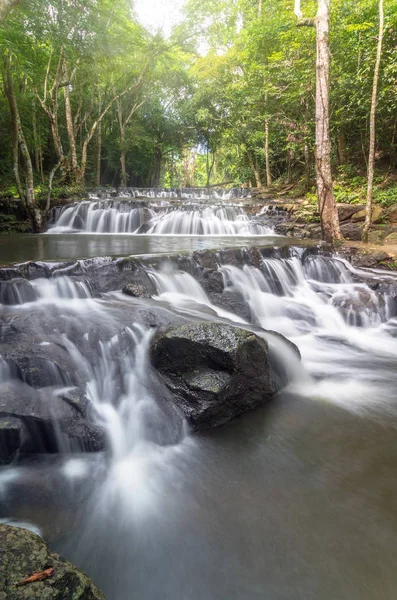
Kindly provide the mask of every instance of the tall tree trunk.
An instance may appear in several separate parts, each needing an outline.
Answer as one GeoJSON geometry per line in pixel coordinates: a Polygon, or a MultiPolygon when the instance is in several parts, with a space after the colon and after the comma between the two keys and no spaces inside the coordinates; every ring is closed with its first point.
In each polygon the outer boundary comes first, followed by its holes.
{"type": "Polygon", "coordinates": [[[266,181],[267,187],[270,187],[272,183],[272,178],[270,169],[269,148],[269,120],[267,117],[265,120],[265,155],[266,177],[266,181]]]}
{"type": "MultiPolygon", "coordinates": [[[[101,166],[102,144],[102,121],[98,124],[97,141],[97,175],[96,180],[97,186],[101,186],[101,166]]],[[[102,96],[100,86],[98,86],[98,109],[100,114],[102,111],[102,96]]]]}
{"type": "Polygon", "coordinates": [[[329,80],[330,60],[329,39],[330,17],[330,0],[318,0],[318,10],[315,20],[304,19],[300,6],[300,0],[295,0],[295,13],[299,20],[298,26],[314,26],[316,30],[316,139],[315,143],[316,177],[318,201],[323,237],[326,241],[331,243],[342,238],[339,223],[338,213],[334,196],[331,167],[331,152],[329,122],[329,80]]]}
{"type": "Polygon", "coordinates": [[[375,150],[376,142],[376,112],[378,88],[380,64],[381,62],[383,38],[384,34],[384,13],[383,0],[379,0],[379,33],[373,83],[370,117],[370,138],[369,147],[368,170],[368,181],[366,207],[366,215],[362,238],[364,242],[368,241],[368,234],[372,221],[373,179],[374,181],[375,150]]]}
{"type": "Polygon", "coordinates": [[[248,159],[250,166],[255,178],[257,188],[263,188],[259,170],[258,169],[256,161],[254,161],[252,154],[248,151],[247,153],[248,159]]]}
{"type": "Polygon", "coordinates": [[[41,211],[36,202],[34,188],[34,180],[32,163],[31,158],[22,127],[19,111],[16,99],[13,80],[8,57],[6,60],[3,75],[4,89],[9,104],[11,116],[14,162],[14,173],[20,198],[24,204],[28,214],[34,232],[39,232],[43,230],[45,222],[41,211]],[[19,159],[19,152],[22,158],[25,185],[24,187],[20,176],[19,159]]]}
{"type": "Polygon", "coordinates": [[[121,185],[125,187],[127,186],[127,182],[126,159],[126,155],[125,132],[125,128],[121,126],[120,131],[120,151],[121,173],[121,185]]]}
{"type": "Polygon", "coordinates": [[[40,160],[39,143],[37,129],[37,119],[36,106],[33,100],[32,107],[32,116],[33,136],[34,150],[35,164],[35,168],[38,173],[40,172],[40,160]]]}
{"type": "MultiPolygon", "coordinates": [[[[70,99],[70,94],[69,85],[66,80],[64,87],[65,111],[70,153],[70,164],[74,182],[78,180],[79,177],[78,172],[78,164],[76,142],[73,119],[71,104],[70,99]]],[[[66,79],[68,79],[67,71],[65,65],[65,71],[64,71],[66,79]]]]}
{"type": "Polygon", "coordinates": [[[64,51],[62,47],[60,54],[53,84],[48,93],[48,82],[52,56],[50,58],[47,67],[46,75],[44,83],[43,98],[41,98],[36,88],[36,95],[43,109],[47,115],[49,120],[53,139],[54,147],[63,176],[66,177],[68,173],[68,168],[66,159],[64,154],[62,142],[59,130],[58,115],[58,92],[62,77],[64,61],[64,51]],[[49,101],[47,105],[47,97],[49,101]]]}
{"type": "Polygon", "coordinates": [[[338,213],[334,196],[331,168],[331,154],[329,124],[329,69],[330,65],[329,34],[330,16],[329,12],[330,0],[318,0],[318,10],[315,22],[316,30],[317,57],[316,64],[316,139],[315,148],[317,191],[323,236],[326,241],[331,243],[342,238],[339,223],[338,213]]]}

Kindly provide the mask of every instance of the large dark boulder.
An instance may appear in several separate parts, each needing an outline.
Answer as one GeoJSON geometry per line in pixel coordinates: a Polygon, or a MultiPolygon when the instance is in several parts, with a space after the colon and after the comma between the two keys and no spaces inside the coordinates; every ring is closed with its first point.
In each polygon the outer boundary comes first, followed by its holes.
{"type": "Polygon", "coordinates": [[[222,323],[197,322],[163,328],[157,332],[152,340],[150,353],[152,363],[173,395],[174,402],[181,409],[192,428],[197,431],[222,424],[241,414],[266,402],[280,390],[280,381],[272,367],[268,343],[263,339],[250,331],[222,323]]]}
{"type": "Polygon", "coordinates": [[[55,553],[51,552],[43,540],[33,532],[23,529],[0,524],[0,598],[10,600],[104,600],[104,595],[82,571],[55,553]],[[43,580],[19,586],[15,585],[37,573],[40,573],[49,569],[53,569],[51,576],[43,580]]]}

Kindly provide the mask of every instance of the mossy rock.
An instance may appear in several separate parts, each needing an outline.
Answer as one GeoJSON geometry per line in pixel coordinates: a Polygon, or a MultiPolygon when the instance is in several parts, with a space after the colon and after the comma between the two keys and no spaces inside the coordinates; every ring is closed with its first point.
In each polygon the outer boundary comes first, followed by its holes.
{"type": "MultiPolygon", "coordinates": [[[[383,210],[380,206],[375,205],[372,209],[372,224],[376,224],[381,222],[385,214],[383,210]]],[[[357,223],[355,222],[365,221],[366,215],[366,210],[364,209],[353,214],[351,218],[353,222],[357,223]]]]}
{"type": "Polygon", "coordinates": [[[105,600],[104,595],[82,571],[55,553],[51,553],[44,541],[37,535],[28,530],[0,524],[0,600],[105,600]],[[20,586],[15,585],[32,575],[53,568],[53,575],[43,580],[20,586]]]}

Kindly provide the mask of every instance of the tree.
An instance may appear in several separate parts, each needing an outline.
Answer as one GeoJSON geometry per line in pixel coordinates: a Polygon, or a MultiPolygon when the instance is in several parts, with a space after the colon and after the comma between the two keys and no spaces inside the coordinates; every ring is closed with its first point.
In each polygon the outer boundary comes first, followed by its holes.
{"type": "Polygon", "coordinates": [[[318,11],[314,20],[303,18],[299,0],[295,0],[295,13],[298,18],[298,26],[314,26],[316,30],[316,132],[315,151],[317,191],[319,210],[323,235],[324,240],[331,243],[342,238],[340,230],[338,214],[333,189],[331,166],[331,155],[329,113],[329,83],[330,61],[329,36],[330,24],[330,0],[318,0],[318,11]]]}
{"type": "MultiPolygon", "coordinates": [[[[12,56],[9,52],[4,61],[3,76],[4,92],[8,101],[11,115],[12,133],[13,165],[14,174],[20,199],[23,203],[30,219],[33,231],[37,233],[43,230],[45,222],[45,216],[38,205],[35,197],[33,169],[30,155],[21,121],[19,110],[16,97],[12,71],[12,56]],[[21,165],[20,156],[23,160],[21,165]]],[[[48,211],[48,204],[44,212],[48,211]]]]}
{"type": "Polygon", "coordinates": [[[19,0],[0,0],[0,23],[6,19],[10,11],[18,4],[19,0]]]}
{"type": "Polygon", "coordinates": [[[368,180],[366,206],[366,215],[362,238],[366,243],[368,240],[368,234],[372,221],[372,211],[373,189],[375,157],[376,137],[376,110],[378,95],[379,74],[382,52],[382,48],[384,32],[384,13],[383,0],[379,0],[379,33],[378,38],[376,59],[375,64],[371,102],[370,121],[370,138],[369,147],[368,170],[368,180]]]}

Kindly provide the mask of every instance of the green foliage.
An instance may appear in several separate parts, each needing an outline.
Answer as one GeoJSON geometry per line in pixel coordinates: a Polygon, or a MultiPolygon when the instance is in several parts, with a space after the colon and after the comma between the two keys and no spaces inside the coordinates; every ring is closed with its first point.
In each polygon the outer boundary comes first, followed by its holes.
{"type": "MultiPolygon", "coordinates": [[[[3,56],[10,56],[22,124],[32,157],[39,201],[43,202],[47,194],[49,174],[58,161],[49,116],[45,109],[53,105],[49,95],[57,80],[58,66],[63,59],[56,99],[58,130],[67,165],[57,171],[52,197],[62,199],[67,194],[78,197],[84,190],[70,167],[72,150],[66,123],[66,91],[69,96],[79,165],[85,140],[93,132],[89,140],[85,184],[91,186],[97,184],[98,132],[102,135],[101,164],[101,184],[118,185],[121,180],[121,156],[124,152],[128,185],[144,187],[155,184],[172,186],[197,185],[226,181],[254,186],[266,183],[265,122],[268,127],[269,164],[273,179],[286,186],[296,183],[291,193],[300,196],[311,188],[314,172],[315,31],[311,28],[297,28],[291,0],[271,0],[260,3],[252,0],[186,0],[183,21],[175,27],[169,39],[145,30],[132,11],[129,0],[29,0],[18,7],[0,28],[0,50],[3,56]]],[[[377,1],[333,0],[331,26],[331,127],[336,200],[364,204],[366,191],[366,159],[368,152],[368,123],[378,21],[377,1]]],[[[396,115],[397,111],[397,3],[385,0],[386,24],[377,113],[377,172],[395,171],[397,163],[396,115]]],[[[16,196],[16,189],[5,189],[14,182],[9,109],[4,95],[0,95],[0,180],[4,195],[16,196]]],[[[375,187],[375,200],[385,206],[395,202],[392,190],[375,187]]],[[[315,16],[317,1],[305,0],[305,15],[315,16]]],[[[307,197],[315,204],[311,191],[307,197]]]]}

